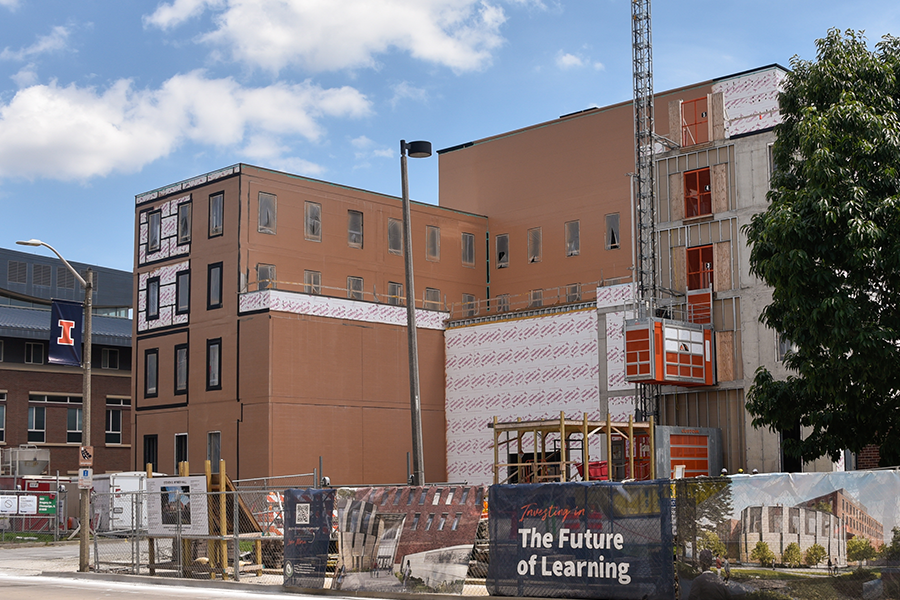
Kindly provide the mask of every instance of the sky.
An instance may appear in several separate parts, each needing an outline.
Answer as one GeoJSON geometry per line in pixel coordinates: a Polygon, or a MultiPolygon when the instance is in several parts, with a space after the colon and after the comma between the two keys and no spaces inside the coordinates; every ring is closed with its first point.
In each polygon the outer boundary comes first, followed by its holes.
{"type": "MultiPolygon", "coordinates": [[[[50,251],[14,245],[17,239],[39,238],[71,260],[126,270],[133,268],[134,196],[240,162],[387,194],[400,196],[399,140],[430,140],[437,150],[554,119],[568,113],[632,99],[631,10],[629,0],[183,0],[128,2],[105,0],[0,0],[0,246],[47,255],[50,251]]],[[[895,0],[852,2],[833,0],[679,1],[657,0],[652,8],[653,72],[657,92],[776,63],[789,68],[793,56],[814,61],[817,41],[831,28],[864,30],[871,46],[887,34],[900,35],[900,4],[895,0]]],[[[409,161],[411,199],[438,204],[438,156],[409,161]]]]}

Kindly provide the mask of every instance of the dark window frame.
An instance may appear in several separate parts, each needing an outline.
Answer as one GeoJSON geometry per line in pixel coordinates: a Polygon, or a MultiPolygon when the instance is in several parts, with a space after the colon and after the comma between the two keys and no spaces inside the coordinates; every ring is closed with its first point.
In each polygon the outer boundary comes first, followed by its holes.
{"type": "Polygon", "coordinates": [[[154,398],[159,396],[159,348],[152,349],[146,349],[144,353],[144,398],[154,398]],[[153,356],[153,389],[151,390],[149,374],[150,372],[150,357],[153,356]]]}
{"type": "Polygon", "coordinates": [[[475,268],[476,259],[475,240],[475,235],[467,232],[461,232],[461,262],[464,267],[475,268]]]}
{"type": "Polygon", "coordinates": [[[273,236],[277,234],[277,195],[269,192],[260,191],[257,198],[258,206],[258,215],[257,232],[273,236]],[[268,203],[271,199],[271,212],[267,208],[264,212],[264,207],[268,203]],[[266,201],[264,204],[264,197],[266,201]]]}
{"type": "Polygon", "coordinates": [[[403,227],[402,220],[399,219],[389,218],[388,221],[387,235],[388,239],[388,250],[389,254],[398,255],[403,255],[403,227]]]}
{"type": "Polygon", "coordinates": [[[116,348],[102,348],[101,353],[101,369],[112,370],[119,370],[119,350],[116,348]],[[115,362],[115,366],[111,366],[113,362],[115,362]],[[110,360],[115,356],[115,360],[110,360]]]}
{"type": "Polygon", "coordinates": [[[143,435],[143,456],[144,458],[143,465],[150,464],[152,472],[158,472],[158,434],[143,435]]]}
{"type": "Polygon", "coordinates": [[[509,234],[498,234],[495,238],[495,251],[496,267],[497,269],[508,268],[510,263],[509,258],[509,234]]]}
{"type": "Polygon", "coordinates": [[[188,343],[174,345],[174,363],[173,368],[174,372],[173,385],[173,390],[175,395],[184,395],[188,393],[189,383],[189,364],[190,360],[189,347],[188,343]],[[185,354],[184,369],[184,383],[183,387],[179,387],[179,352],[183,350],[185,354]]]}
{"type": "Polygon", "coordinates": [[[179,247],[190,243],[192,234],[192,201],[188,200],[178,205],[176,211],[176,243],[179,247]],[[183,211],[187,213],[186,222],[186,230],[182,227],[183,221],[183,211]]]}
{"type": "Polygon", "coordinates": [[[322,204],[310,201],[304,201],[304,239],[308,241],[321,242],[323,226],[322,219],[322,204]],[[312,207],[315,207],[315,215],[311,214],[312,207]]]}
{"type": "Polygon", "coordinates": [[[213,339],[208,339],[206,345],[206,391],[222,390],[222,338],[215,338],[213,339]],[[216,380],[214,384],[212,380],[211,349],[217,346],[217,357],[216,372],[215,374],[216,380]]]}
{"type": "Polygon", "coordinates": [[[46,443],[47,418],[46,417],[46,407],[42,406],[29,406],[27,413],[27,441],[30,443],[46,443]],[[40,414],[41,427],[38,429],[37,414],[40,414]],[[40,432],[40,436],[36,435],[40,432]]]}
{"type": "Polygon", "coordinates": [[[147,234],[147,254],[158,252],[161,248],[162,232],[162,228],[161,224],[162,218],[162,211],[158,208],[157,210],[148,211],[147,223],[148,227],[147,234]],[[155,246],[154,243],[154,229],[155,231],[155,246]],[[156,223],[154,227],[154,219],[156,223]]]}
{"type": "Polygon", "coordinates": [[[564,229],[566,249],[566,256],[571,257],[580,255],[581,244],[580,243],[580,220],[576,219],[576,220],[569,221],[564,224],[564,229]]]}
{"type": "Polygon", "coordinates": [[[207,310],[210,310],[222,308],[223,304],[223,262],[208,264],[207,293],[207,310]],[[218,302],[213,302],[213,286],[212,275],[214,270],[218,270],[218,289],[215,290],[218,297],[218,302]]]}
{"type": "Polygon", "coordinates": [[[364,215],[362,211],[354,210],[348,210],[348,226],[347,230],[348,234],[348,245],[350,248],[361,249],[364,247],[364,215]],[[354,217],[358,216],[358,230],[354,230],[354,217]]]}
{"type": "Polygon", "coordinates": [[[159,319],[160,307],[160,277],[154,277],[148,278],[146,292],[146,302],[145,307],[147,320],[155,320],[159,319]],[[152,306],[155,310],[150,310],[152,306]]]}
{"type": "Polygon", "coordinates": [[[105,415],[105,444],[121,445],[123,439],[122,416],[122,410],[117,408],[106,408],[105,415]],[[117,423],[114,423],[115,419],[118,419],[118,430],[114,429],[117,423]],[[115,441],[117,435],[119,441],[115,441]]]}
{"type": "Polygon", "coordinates": [[[175,290],[176,294],[175,303],[175,314],[188,314],[190,311],[190,297],[191,293],[190,276],[190,269],[177,272],[176,277],[175,290]],[[182,309],[182,291],[186,297],[186,306],[182,309]],[[182,279],[186,279],[187,281],[186,285],[182,288],[182,279]]]}
{"type": "Polygon", "coordinates": [[[208,218],[208,238],[218,237],[224,235],[224,192],[220,191],[209,195],[208,218]],[[218,207],[218,211],[214,212],[214,207],[218,207]],[[217,216],[218,221],[214,220],[217,216]]]}

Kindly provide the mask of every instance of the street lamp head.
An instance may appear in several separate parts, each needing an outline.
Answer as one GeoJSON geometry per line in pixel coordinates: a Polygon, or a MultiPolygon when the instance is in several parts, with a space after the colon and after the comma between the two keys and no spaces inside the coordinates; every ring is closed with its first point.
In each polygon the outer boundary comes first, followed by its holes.
{"type": "Polygon", "coordinates": [[[405,143],[405,148],[409,156],[413,158],[426,158],[432,156],[432,144],[428,141],[413,141],[411,142],[405,143]]]}
{"type": "Polygon", "coordinates": [[[19,245],[32,246],[39,246],[43,245],[43,242],[39,240],[32,238],[32,239],[25,241],[18,241],[15,243],[19,245]]]}

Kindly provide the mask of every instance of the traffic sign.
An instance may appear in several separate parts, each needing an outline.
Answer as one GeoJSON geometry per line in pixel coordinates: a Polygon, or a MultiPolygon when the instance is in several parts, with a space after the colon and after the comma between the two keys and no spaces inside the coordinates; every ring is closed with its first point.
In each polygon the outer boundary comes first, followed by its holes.
{"type": "Polygon", "coordinates": [[[80,446],[79,461],[79,467],[93,467],[93,462],[94,450],[93,446],[80,446]]]}
{"type": "Polygon", "coordinates": [[[91,489],[92,485],[93,469],[91,468],[83,468],[85,467],[79,469],[78,489],[91,489]]]}

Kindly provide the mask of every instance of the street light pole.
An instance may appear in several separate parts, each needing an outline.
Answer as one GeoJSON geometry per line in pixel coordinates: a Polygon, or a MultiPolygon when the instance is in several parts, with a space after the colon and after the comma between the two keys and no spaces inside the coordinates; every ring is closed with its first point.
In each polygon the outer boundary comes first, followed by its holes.
{"type": "MultiPolygon", "coordinates": [[[[91,269],[87,270],[85,279],[81,276],[57,250],[48,244],[35,239],[25,241],[16,241],[18,245],[37,246],[44,246],[53,252],[63,263],[84,289],[85,297],[83,306],[84,314],[84,346],[82,359],[83,373],[82,442],[82,447],[91,446],[91,362],[92,340],[92,308],[93,274],[91,269]]],[[[80,531],[79,572],[89,572],[90,493],[90,489],[80,489],[80,531]]]]}
{"type": "Polygon", "coordinates": [[[424,158],[432,155],[432,144],[427,141],[414,141],[408,143],[401,139],[400,146],[404,244],[407,322],[412,442],[412,472],[409,483],[416,487],[425,484],[420,390],[418,361],[414,282],[412,256],[412,239],[407,164],[407,154],[414,158],[424,158]]]}

